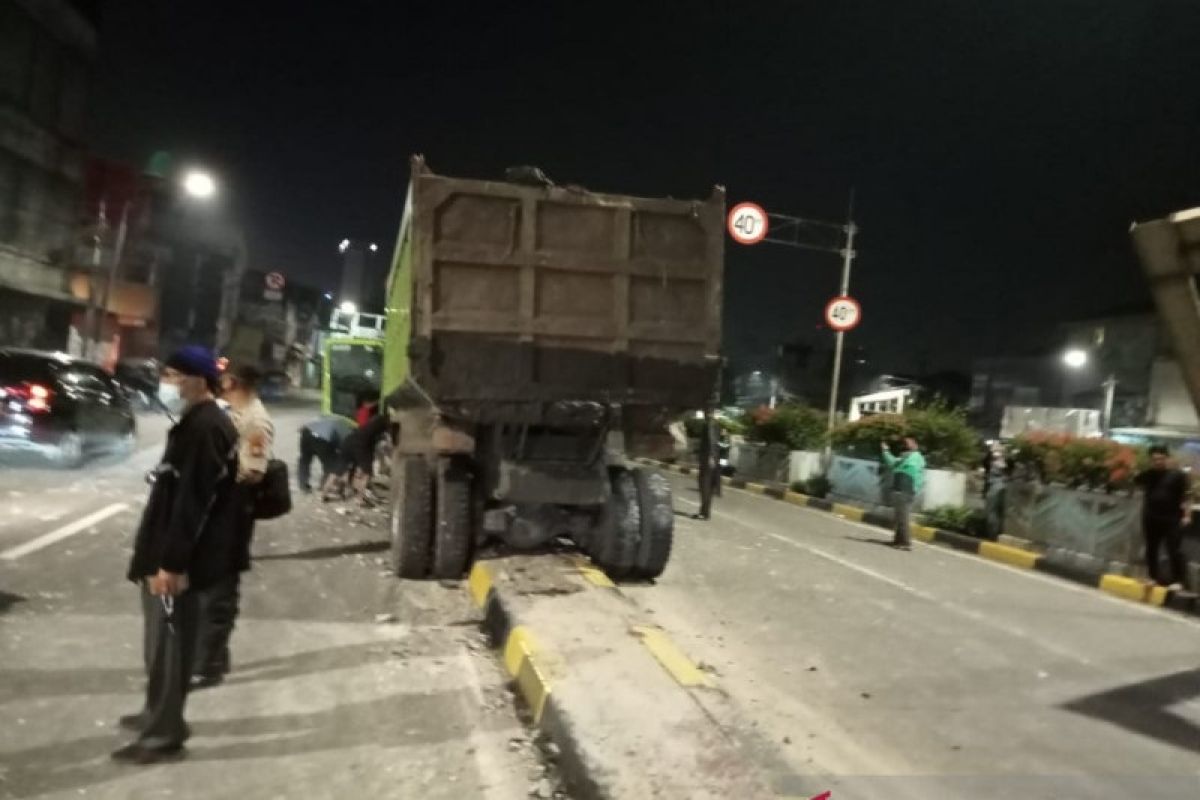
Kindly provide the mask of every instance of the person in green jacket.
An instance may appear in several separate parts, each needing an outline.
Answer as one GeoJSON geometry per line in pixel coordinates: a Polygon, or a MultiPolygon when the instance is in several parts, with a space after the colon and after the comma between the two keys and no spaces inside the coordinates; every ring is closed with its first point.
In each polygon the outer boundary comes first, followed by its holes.
{"type": "Polygon", "coordinates": [[[902,455],[898,457],[891,452],[886,443],[881,443],[882,458],[892,475],[892,501],[895,514],[895,533],[892,545],[898,549],[911,550],[910,517],[913,500],[920,492],[923,486],[925,469],[925,460],[915,439],[907,436],[903,441],[904,450],[902,455]]]}

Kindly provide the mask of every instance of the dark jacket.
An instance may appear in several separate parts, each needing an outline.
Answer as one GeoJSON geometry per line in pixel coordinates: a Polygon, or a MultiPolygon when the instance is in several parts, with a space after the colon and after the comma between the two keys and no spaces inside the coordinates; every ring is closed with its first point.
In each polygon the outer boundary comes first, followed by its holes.
{"type": "Polygon", "coordinates": [[[166,449],[137,532],[127,578],[136,582],[163,569],[175,573],[187,573],[192,588],[202,589],[237,571],[238,542],[233,489],[236,472],[236,432],[226,413],[212,400],[191,407],[168,434],[166,449]]]}
{"type": "Polygon", "coordinates": [[[1151,468],[1140,473],[1135,479],[1135,483],[1143,489],[1143,518],[1163,520],[1178,520],[1182,517],[1184,504],[1188,497],[1190,488],[1188,476],[1182,470],[1171,468],[1158,470],[1151,468]]]}

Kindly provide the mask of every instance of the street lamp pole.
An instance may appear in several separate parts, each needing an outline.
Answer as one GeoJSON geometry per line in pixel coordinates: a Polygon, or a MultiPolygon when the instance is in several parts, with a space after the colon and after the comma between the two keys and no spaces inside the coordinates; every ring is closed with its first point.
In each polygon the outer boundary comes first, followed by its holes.
{"type": "Polygon", "coordinates": [[[1106,435],[1110,435],[1113,427],[1112,423],[1117,380],[1115,376],[1110,374],[1103,384],[1105,391],[1103,418],[1103,430],[1106,435]]]}

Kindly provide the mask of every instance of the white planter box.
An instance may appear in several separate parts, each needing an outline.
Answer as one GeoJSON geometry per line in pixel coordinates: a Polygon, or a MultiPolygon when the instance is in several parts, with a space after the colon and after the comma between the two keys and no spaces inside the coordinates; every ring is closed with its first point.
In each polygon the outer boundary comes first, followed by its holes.
{"type": "Polygon", "coordinates": [[[927,510],[946,505],[958,507],[965,505],[967,494],[967,473],[944,470],[926,470],[924,487],[919,502],[919,509],[927,510]]]}
{"type": "Polygon", "coordinates": [[[818,452],[806,451],[791,451],[789,455],[788,474],[788,484],[806,481],[811,478],[822,474],[822,454],[818,452]]]}
{"type": "MultiPolygon", "coordinates": [[[[890,493],[883,483],[888,480],[889,473],[877,461],[834,456],[829,473],[833,496],[868,506],[886,505],[890,503],[890,493]]],[[[961,506],[965,504],[966,498],[967,475],[960,471],[926,470],[923,490],[916,500],[915,510],[925,510],[946,505],[961,506]]]]}

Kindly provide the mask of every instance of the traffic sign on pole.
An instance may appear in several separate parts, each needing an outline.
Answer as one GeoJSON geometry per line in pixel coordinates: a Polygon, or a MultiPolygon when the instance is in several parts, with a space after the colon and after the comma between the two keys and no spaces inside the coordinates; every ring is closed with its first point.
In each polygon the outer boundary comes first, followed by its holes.
{"type": "Polygon", "coordinates": [[[852,329],[858,325],[861,320],[862,314],[861,307],[857,301],[850,297],[844,295],[833,298],[827,305],[825,311],[825,320],[831,329],[838,332],[844,332],[852,329]]]}
{"type": "Polygon", "coordinates": [[[751,202],[743,202],[733,207],[730,211],[727,218],[727,229],[732,238],[741,245],[753,245],[759,243],[766,237],[768,230],[768,216],[761,206],[751,202]]]}

